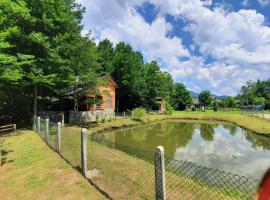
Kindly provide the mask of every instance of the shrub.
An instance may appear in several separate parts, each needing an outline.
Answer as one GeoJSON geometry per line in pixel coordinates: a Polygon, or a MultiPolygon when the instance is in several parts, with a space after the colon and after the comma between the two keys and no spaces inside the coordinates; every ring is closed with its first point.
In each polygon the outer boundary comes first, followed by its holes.
{"type": "Polygon", "coordinates": [[[142,121],[143,119],[147,114],[145,109],[140,107],[141,108],[136,108],[132,110],[132,119],[139,121],[142,121]]]}
{"type": "Polygon", "coordinates": [[[165,114],[170,115],[172,115],[174,110],[172,106],[168,103],[166,103],[166,109],[165,114]]]}
{"type": "Polygon", "coordinates": [[[197,108],[193,107],[192,106],[191,111],[196,111],[196,109],[197,108]]]}
{"type": "Polygon", "coordinates": [[[219,102],[215,101],[213,103],[213,111],[217,112],[218,108],[218,103],[219,102]]]}

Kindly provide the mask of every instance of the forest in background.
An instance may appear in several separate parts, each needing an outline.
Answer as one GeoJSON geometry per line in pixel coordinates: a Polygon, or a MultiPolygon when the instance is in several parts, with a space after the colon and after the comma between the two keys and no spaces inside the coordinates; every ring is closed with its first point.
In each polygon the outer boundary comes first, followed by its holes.
{"type": "Polygon", "coordinates": [[[109,40],[104,40],[96,44],[90,33],[84,36],[81,35],[82,26],[81,22],[84,11],[84,8],[73,0],[60,0],[56,1],[52,0],[19,0],[15,1],[7,0],[0,1],[0,9],[1,13],[0,20],[0,82],[1,121],[16,122],[23,119],[28,120],[33,114],[37,114],[38,111],[45,110],[47,105],[58,103],[59,94],[63,89],[74,86],[82,88],[86,88],[94,90],[99,83],[99,76],[110,75],[119,86],[117,93],[117,107],[119,111],[126,110],[141,106],[152,110],[156,105],[156,97],[161,97],[167,100],[168,104],[172,100],[173,88],[173,80],[169,73],[161,71],[160,66],[154,61],[148,63],[144,63],[143,55],[139,52],[133,50],[131,46],[122,42],[119,43],[114,46],[109,40]]]}

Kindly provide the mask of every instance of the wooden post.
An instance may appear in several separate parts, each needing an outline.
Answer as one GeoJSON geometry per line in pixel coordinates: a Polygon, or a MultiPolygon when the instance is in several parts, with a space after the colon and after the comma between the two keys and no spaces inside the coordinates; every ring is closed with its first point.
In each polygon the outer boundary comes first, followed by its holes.
{"type": "Polygon", "coordinates": [[[156,200],[164,200],[166,199],[165,184],[165,168],[164,153],[164,149],[162,146],[158,146],[156,149],[155,154],[155,186],[156,200]]]}
{"type": "Polygon", "coordinates": [[[87,149],[86,144],[86,130],[87,129],[83,128],[81,130],[81,165],[82,173],[86,178],[87,172],[87,152],[86,149],[87,151],[86,147],[87,149]]]}
{"type": "Polygon", "coordinates": [[[63,128],[65,123],[64,122],[64,113],[61,113],[61,118],[62,126],[63,128]]]}
{"type": "Polygon", "coordinates": [[[40,117],[37,117],[37,132],[40,133],[40,117]]]}
{"type": "Polygon", "coordinates": [[[125,112],[125,110],[123,114],[125,119],[126,116],[125,112]]]}
{"type": "Polygon", "coordinates": [[[49,119],[46,119],[45,122],[45,140],[48,144],[49,136],[49,119]]]}
{"type": "Polygon", "coordinates": [[[14,124],[14,132],[16,132],[16,124],[14,124]]]}
{"type": "Polygon", "coordinates": [[[60,155],[61,149],[61,122],[58,122],[57,125],[57,145],[56,143],[57,147],[56,145],[56,150],[60,155]]]}

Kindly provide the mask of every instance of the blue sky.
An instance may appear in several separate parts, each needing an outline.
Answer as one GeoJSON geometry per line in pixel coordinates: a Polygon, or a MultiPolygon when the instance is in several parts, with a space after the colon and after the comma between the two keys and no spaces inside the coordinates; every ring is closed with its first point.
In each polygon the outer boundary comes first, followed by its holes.
{"type": "Polygon", "coordinates": [[[91,31],[97,42],[103,39],[108,38],[115,44],[121,41],[131,44],[134,49],[142,52],[147,63],[153,60],[158,61],[163,70],[171,73],[175,81],[182,82],[190,89],[199,92],[206,89],[211,90],[213,93],[221,95],[233,95],[237,93],[241,86],[249,80],[254,81],[258,79],[265,80],[270,78],[270,0],[165,0],[90,0],[79,0],[77,1],[87,8],[83,21],[84,29],[82,34],[91,31]]]}

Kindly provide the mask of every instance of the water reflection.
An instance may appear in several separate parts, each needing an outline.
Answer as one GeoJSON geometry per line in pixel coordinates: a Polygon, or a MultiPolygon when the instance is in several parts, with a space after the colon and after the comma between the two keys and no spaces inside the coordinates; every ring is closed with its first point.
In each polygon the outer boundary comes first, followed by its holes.
{"type": "Polygon", "coordinates": [[[207,141],[213,141],[214,139],[214,126],[212,125],[207,124],[204,124],[200,125],[200,134],[201,138],[207,141]]]}
{"type": "Polygon", "coordinates": [[[241,175],[252,176],[255,178],[259,178],[270,165],[270,140],[269,138],[250,133],[234,125],[227,125],[186,122],[164,122],[156,124],[113,132],[105,134],[104,137],[111,140],[116,144],[116,148],[122,149],[120,145],[126,145],[138,149],[149,151],[153,151],[157,146],[161,145],[165,148],[165,156],[174,158],[178,160],[185,160],[193,162],[216,169],[227,171],[241,175]]]}

